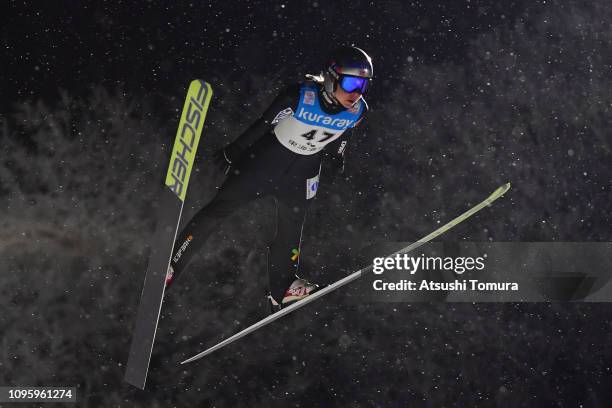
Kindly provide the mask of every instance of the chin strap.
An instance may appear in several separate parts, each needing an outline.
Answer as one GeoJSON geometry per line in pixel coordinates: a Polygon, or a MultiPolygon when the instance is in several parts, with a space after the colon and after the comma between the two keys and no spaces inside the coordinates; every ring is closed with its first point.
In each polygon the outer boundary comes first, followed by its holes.
{"type": "Polygon", "coordinates": [[[329,105],[336,106],[340,106],[340,104],[334,96],[327,93],[327,91],[323,90],[322,93],[325,104],[326,103],[329,105]]]}

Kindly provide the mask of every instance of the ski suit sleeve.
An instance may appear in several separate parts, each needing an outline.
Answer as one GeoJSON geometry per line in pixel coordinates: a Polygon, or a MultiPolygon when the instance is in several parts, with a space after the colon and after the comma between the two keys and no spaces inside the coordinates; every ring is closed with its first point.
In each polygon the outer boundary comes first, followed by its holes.
{"type": "Polygon", "coordinates": [[[326,149],[326,160],[332,163],[333,168],[337,170],[339,174],[344,174],[346,161],[346,153],[348,142],[349,135],[352,133],[352,129],[346,131],[342,136],[330,144],[326,149]]]}
{"type": "Polygon", "coordinates": [[[242,152],[247,149],[261,138],[270,133],[273,125],[278,118],[287,114],[289,111],[294,112],[298,105],[299,85],[293,85],[287,87],[280,92],[271,104],[256,121],[249,126],[235,141],[230,144],[231,148],[242,152]]]}
{"type": "MultiPolygon", "coordinates": [[[[330,144],[328,151],[326,155],[340,174],[344,174],[346,165],[348,142],[355,131],[354,128],[345,131],[342,136],[330,144]]],[[[363,112],[355,125],[358,128],[363,120],[367,111],[367,103],[363,112]]]]}

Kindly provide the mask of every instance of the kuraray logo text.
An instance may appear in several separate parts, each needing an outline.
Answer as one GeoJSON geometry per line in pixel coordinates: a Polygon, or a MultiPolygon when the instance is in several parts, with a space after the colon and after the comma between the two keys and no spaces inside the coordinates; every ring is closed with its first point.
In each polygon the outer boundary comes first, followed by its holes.
{"type": "Polygon", "coordinates": [[[310,124],[317,124],[326,125],[334,128],[339,130],[343,130],[351,126],[356,120],[333,118],[323,114],[311,112],[307,111],[302,107],[295,116],[300,119],[304,122],[310,124]]]}

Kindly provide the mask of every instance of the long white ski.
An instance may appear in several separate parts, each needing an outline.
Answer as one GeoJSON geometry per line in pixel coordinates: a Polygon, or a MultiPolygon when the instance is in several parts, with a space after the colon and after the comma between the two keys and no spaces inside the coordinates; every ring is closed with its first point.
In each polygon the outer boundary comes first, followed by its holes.
{"type": "MultiPolygon", "coordinates": [[[[263,319],[239,332],[208,349],[180,363],[185,364],[201,358],[216,351],[284,316],[355,280],[361,277],[372,270],[373,266],[371,265],[351,274],[299,301],[263,319]]],[[[435,238],[439,236],[470,217],[492,203],[506,193],[510,188],[510,183],[506,183],[498,188],[488,197],[483,201],[465,212],[443,226],[408,246],[388,256],[392,257],[398,254],[402,254],[409,253],[435,238]]]]}

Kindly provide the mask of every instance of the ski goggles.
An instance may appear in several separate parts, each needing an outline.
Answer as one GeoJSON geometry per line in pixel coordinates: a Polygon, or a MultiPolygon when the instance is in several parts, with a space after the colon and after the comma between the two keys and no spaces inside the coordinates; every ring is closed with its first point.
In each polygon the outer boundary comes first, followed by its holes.
{"type": "Polygon", "coordinates": [[[368,78],[353,76],[344,75],[340,77],[339,82],[340,87],[347,93],[359,92],[360,94],[364,94],[369,86],[370,79],[368,78]]]}

